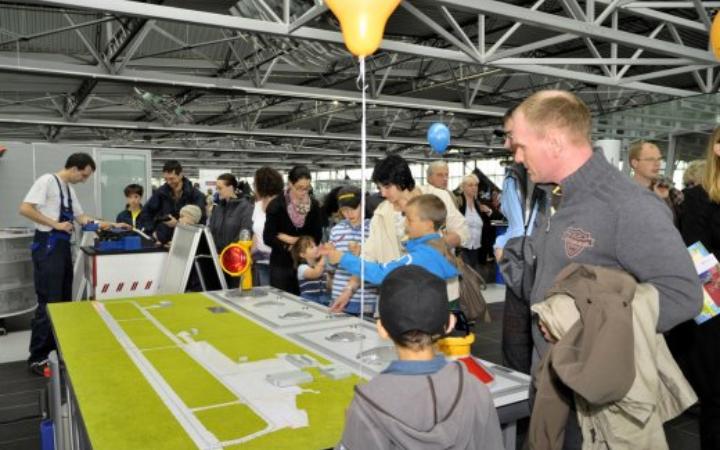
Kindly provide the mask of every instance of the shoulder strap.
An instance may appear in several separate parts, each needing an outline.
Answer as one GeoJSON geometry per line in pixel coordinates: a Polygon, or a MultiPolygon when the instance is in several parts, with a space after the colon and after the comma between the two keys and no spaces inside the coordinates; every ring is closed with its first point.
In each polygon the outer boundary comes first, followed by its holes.
{"type": "MultiPolygon", "coordinates": [[[[64,205],[64,197],[61,184],[58,177],[54,174],[52,174],[52,175],[55,180],[57,184],[60,195],[60,197],[61,209],[64,205]]],[[[68,199],[67,206],[72,210],[73,210],[72,205],[72,197],[71,199],[69,184],[67,187],[67,195],[68,199]]]]}

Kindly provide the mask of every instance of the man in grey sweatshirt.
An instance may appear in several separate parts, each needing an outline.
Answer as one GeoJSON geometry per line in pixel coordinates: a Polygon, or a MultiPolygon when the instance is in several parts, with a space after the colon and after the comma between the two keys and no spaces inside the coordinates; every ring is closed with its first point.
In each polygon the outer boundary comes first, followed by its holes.
{"type": "MultiPolygon", "coordinates": [[[[702,289],[688,252],[672,221],[670,213],[657,196],[633,182],[608,163],[601,152],[593,152],[590,140],[591,116],[588,107],[572,93],[561,91],[540,91],[524,101],[513,114],[512,143],[516,162],[525,164],[533,182],[557,187],[548,187],[560,201],[558,205],[545,205],[544,213],[538,216],[529,244],[535,260],[531,304],[541,302],[560,271],[570,263],[587,264],[619,268],[631,274],[640,282],[653,284],[659,292],[659,317],[656,331],[664,332],[698,314],[702,304],[702,289]]],[[[533,327],[534,363],[547,351],[548,343],[536,321],[533,327]]]]}

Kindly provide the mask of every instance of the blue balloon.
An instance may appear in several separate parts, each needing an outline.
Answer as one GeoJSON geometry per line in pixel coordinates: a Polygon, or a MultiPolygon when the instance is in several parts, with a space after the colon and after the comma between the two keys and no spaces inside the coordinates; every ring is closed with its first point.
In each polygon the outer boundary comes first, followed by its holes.
{"type": "Polygon", "coordinates": [[[430,145],[434,151],[440,154],[444,153],[449,145],[450,141],[450,130],[445,124],[435,122],[429,128],[427,134],[427,138],[430,145]]]}

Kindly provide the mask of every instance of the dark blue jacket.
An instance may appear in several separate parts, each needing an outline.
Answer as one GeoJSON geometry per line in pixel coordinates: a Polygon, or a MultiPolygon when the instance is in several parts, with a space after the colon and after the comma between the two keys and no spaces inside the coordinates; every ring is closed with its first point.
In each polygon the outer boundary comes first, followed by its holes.
{"type": "Polygon", "coordinates": [[[134,225],[133,223],[131,212],[127,209],[125,209],[117,215],[116,222],[119,223],[125,223],[132,226],[135,226],[137,229],[146,231],[152,229],[153,222],[145,213],[142,209],[139,215],[138,215],[134,225]]]}
{"type": "Polygon", "coordinates": [[[193,187],[191,182],[187,178],[183,177],[183,183],[182,192],[180,198],[176,201],[173,195],[172,190],[166,183],[156,190],[148,202],[143,208],[142,214],[145,214],[152,223],[150,231],[156,233],[159,241],[164,243],[171,241],[175,229],[168,227],[158,220],[170,214],[178,220],[180,209],[185,206],[191,204],[198,206],[202,213],[201,224],[205,224],[206,220],[206,202],[205,195],[197,189],[193,187]]]}

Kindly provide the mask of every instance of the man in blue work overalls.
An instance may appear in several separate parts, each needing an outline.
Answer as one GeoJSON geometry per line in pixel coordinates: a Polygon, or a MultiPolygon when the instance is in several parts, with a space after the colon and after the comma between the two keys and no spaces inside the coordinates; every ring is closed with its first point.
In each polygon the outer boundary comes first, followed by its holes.
{"type": "MultiPolygon", "coordinates": [[[[32,221],[36,229],[32,249],[32,257],[34,273],[34,283],[38,301],[38,306],[31,324],[32,330],[28,363],[31,372],[43,376],[49,352],[57,348],[47,313],[47,302],[71,301],[72,297],[73,269],[70,241],[74,228],[73,221],[83,225],[95,220],[84,213],[72,185],[84,182],[93,174],[96,166],[91,156],[85,153],[75,153],[68,158],[64,169],[54,174],[44,174],[36,180],[20,206],[20,214],[32,221]]],[[[101,228],[120,226],[127,229],[126,224],[99,222],[101,228]]]]}

